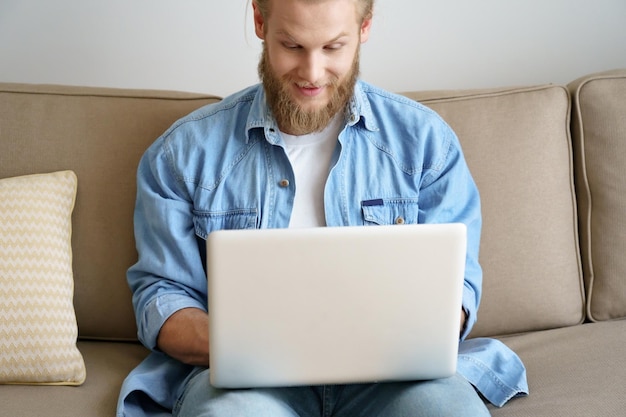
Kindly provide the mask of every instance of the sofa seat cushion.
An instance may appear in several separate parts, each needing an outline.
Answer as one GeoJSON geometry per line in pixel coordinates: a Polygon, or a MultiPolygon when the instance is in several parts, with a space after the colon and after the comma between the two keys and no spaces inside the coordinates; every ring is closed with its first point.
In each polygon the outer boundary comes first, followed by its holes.
{"type": "Polygon", "coordinates": [[[626,160],[626,69],[589,75],[569,84],[574,102],[572,132],[577,168],[576,182],[580,216],[581,246],[588,299],[588,316],[593,320],[607,320],[626,317],[626,232],[626,217],[626,172],[623,165],[626,160]]]}
{"type": "Polygon", "coordinates": [[[530,393],[528,397],[514,399],[501,409],[491,408],[492,417],[517,416],[586,417],[590,416],[621,417],[626,409],[626,398],[623,394],[623,388],[626,377],[626,367],[622,364],[626,353],[626,320],[618,321],[586,324],[577,326],[501,338],[502,341],[518,353],[527,368],[530,393]]]}
{"type": "Polygon", "coordinates": [[[87,370],[88,377],[81,387],[59,386],[30,386],[12,385],[0,386],[0,400],[3,415],[15,417],[31,417],[35,416],[58,417],[83,417],[114,416],[117,400],[122,382],[131,370],[148,355],[148,351],[137,343],[90,341],[79,341],[78,346],[84,358],[87,370]]]}
{"type": "Polygon", "coordinates": [[[406,93],[411,97],[434,109],[448,122],[458,135],[469,166],[481,194],[483,219],[480,259],[484,274],[483,297],[472,336],[493,336],[562,327],[582,323],[584,316],[583,286],[577,237],[576,202],[573,181],[573,163],[569,127],[570,101],[568,91],[562,86],[547,85],[538,87],[406,93]]]}

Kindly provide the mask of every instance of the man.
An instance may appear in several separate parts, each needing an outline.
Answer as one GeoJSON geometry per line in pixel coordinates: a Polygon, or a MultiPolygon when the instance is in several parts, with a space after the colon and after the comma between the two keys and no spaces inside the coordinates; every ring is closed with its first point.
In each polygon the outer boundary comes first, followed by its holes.
{"type": "Polygon", "coordinates": [[[199,110],[176,123],[148,149],[139,166],[135,229],[139,259],[128,273],[141,341],[154,352],[124,381],[117,416],[162,415],[189,416],[429,416],[433,415],[482,416],[490,414],[469,380],[491,401],[499,405],[525,391],[524,370],[514,354],[495,341],[461,342],[461,352],[472,360],[458,366],[463,376],[421,382],[235,390],[218,390],[210,387],[207,299],[204,252],[206,236],[214,230],[236,228],[314,227],[395,223],[462,222],[468,226],[468,253],[461,319],[463,340],[472,329],[480,296],[481,271],[477,261],[481,220],[479,198],[454,133],[436,114],[414,102],[358,81],[360,44],[368,41],[372,20],[372,0],[253,0],[255,32],[264,43],[259,69],[262,83],[199,110]],[[361,202],[376,199],[381,202],[376,216],[368,216],[361,202]],[[497,359],[499,368],[495,372],[485,368],[497,359]]]}

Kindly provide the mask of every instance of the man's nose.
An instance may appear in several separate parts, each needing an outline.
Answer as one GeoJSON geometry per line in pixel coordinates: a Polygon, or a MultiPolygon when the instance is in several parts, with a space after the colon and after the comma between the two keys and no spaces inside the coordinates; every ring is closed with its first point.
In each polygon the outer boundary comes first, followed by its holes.
{"type": "Polygon", "coordinates": [[[325,58],[318,53],[312,52],[305,55],[300,63],[299,74],[303,81],[305,81],[311,84],[316,84],[322,80],[324,72],[325,58]]]}

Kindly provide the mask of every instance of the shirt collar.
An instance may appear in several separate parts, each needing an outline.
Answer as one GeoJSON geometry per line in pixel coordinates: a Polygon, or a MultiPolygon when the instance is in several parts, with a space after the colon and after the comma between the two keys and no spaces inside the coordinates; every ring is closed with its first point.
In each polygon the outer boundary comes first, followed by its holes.
{"type": "MultiPolygon", "coordinates": [[[[247,120],[246,129],[246,140],[249,141],[251,137],[251,131],[254,129],[263,129],[267,140],[273,144],[278,144],[280,140],[279,130],[276,122],[269,108],[266,103],[266,96],[262,84],[256,85],[256,93],[253,100],[247,120]]],[[[362,81],[357,81],[355,85],[353,96],[348,103],[346,110],[346,124],[351,127],[361,122],[365,129],[372,131],[379,131],[371,108],[370,103],[364,90],[364,85],[362,81]]]]}

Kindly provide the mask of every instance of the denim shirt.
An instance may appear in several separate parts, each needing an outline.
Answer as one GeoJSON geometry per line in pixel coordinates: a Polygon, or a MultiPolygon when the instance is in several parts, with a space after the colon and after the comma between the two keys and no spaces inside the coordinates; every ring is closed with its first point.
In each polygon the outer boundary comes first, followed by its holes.
{"type": "MultiPolygon", "coordinates": [[[[127,279],[132,290],[139,340],[153,352],[125,379],[118,403],[117,416],[147,416],[168,415],[194,368],[174,360],[157,349],[156,342],[161,325],[177,310],[192,307],[207,310],[207,283],[205,271],[205,241],[210,232],[223,229],[288,227],[297,184],[277,125],[267,106],[263,86],[255,85],[214,104],[199,109],[175,123],[145,153],[138,168],[135,228],[138,262],[128,270],[127,279]]],[[[481,220],[479,195],[465,161],[457,138],[449,126],[433,111],[407,98],[383,91],[359,80],[345,113],[345,126],[339,135],[324,193],[324,207],[327,226],[462,222],[467,225],[468,241],[463,307],[467,314],[467,324],[461,336],[458,370],[491,402],[500,407],[513,396],[527,394],[525,369],[518,357],[503,344],[493,339],[465,339],[475,323],[481,294],[482,273],[478,260],[481,220]]]]}

